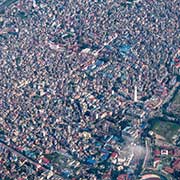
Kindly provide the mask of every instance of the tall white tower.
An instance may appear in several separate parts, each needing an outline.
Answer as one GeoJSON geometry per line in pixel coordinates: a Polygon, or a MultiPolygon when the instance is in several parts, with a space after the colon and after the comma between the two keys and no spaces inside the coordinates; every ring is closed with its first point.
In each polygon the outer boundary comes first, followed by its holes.
{"type": "Polygon", "coordinates": [[[137,85],[135,85],[134,90],[134,102],[137,102],[138,101],[137,96],[137,85]]]}

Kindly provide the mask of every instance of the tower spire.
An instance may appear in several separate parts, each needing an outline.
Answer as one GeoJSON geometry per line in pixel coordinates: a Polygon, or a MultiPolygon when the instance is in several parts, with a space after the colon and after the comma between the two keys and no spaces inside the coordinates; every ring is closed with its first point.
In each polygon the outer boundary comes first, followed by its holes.
{"type": "Polygon", "coordinates": [[[138,101],[137,96],[137,85],[135,85],[134,90],[134,102],[137,102],[138,101]]]}

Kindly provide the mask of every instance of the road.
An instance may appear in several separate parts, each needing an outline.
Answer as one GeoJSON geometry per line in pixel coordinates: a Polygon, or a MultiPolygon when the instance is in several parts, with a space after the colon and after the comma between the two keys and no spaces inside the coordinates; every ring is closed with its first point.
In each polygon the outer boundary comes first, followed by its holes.
{"type": "Polygon", "coordinates": [[[151,153],[150,146],[150,142],[151,144],[150,139],[147,139],[146,137],[145,144],[146,148],[146,152],[144,160],[142,167],[144,170],[147,166],[147,163],[150,158],[151,153]]]}

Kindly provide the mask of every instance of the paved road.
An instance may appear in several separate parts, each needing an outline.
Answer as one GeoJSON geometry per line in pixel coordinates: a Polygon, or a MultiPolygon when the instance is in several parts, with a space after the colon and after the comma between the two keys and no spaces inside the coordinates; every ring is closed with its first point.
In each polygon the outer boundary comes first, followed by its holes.
{"type": "Polygon", "coordinates": [[[146,152],[143,164],[142,168],[145,169],[147,167],[147,163],[150,157],[151,152],[150,147],[150,139],[147,139],[145,140],[146,152]]]}

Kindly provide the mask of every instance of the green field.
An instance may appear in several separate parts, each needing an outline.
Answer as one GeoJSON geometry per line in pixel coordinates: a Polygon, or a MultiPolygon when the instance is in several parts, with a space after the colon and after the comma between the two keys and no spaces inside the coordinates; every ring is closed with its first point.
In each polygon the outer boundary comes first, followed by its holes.
{"type": "Polygon", "coordinates": [[[174,135],[178,135],[178,130],[180,130],[180,125],[176,124],[176,123],[164,121],[156,119],[156,121],[155,119],[152,123],[152,131],[153,131],[158,134],[162,136],[170,143],[172,143],[172,138],[174,135]]]}

